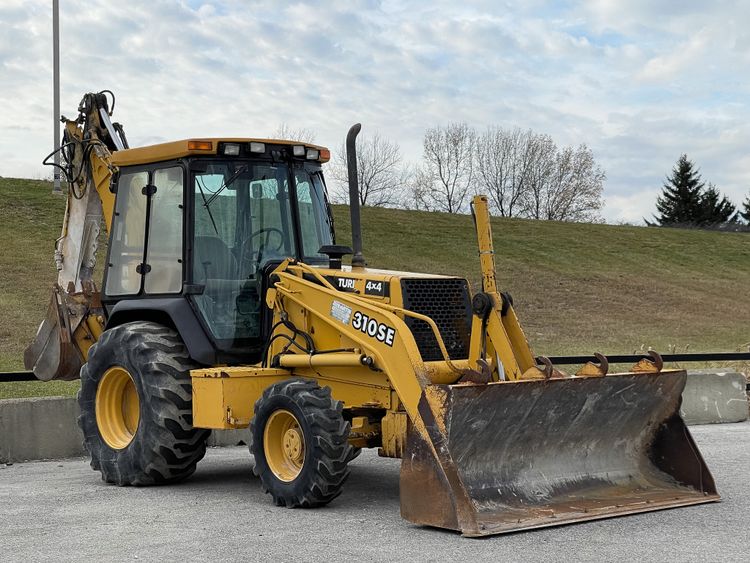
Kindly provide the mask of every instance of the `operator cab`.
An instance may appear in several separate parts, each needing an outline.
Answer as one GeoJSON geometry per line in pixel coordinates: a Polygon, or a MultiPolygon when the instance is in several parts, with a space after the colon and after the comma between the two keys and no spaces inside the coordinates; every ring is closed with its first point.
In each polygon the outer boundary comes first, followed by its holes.
{"type": "Polygon", "coordinates": [[[210,139],[182,141],[114,152],[113,156],[120,172],[113,183],[116,199],[102,301],[109,311],[122,300],[175,298],[188,301],[219,356],[254,360],[262,348],[264,316],[263,296],[269,272],[285,258],[298,259],[312,265],[328,265],[328,257],[318,250],[334,243],[334,231],[321,164],[329,160],[329,151],[323,147],[283,141],[210,139]]]}

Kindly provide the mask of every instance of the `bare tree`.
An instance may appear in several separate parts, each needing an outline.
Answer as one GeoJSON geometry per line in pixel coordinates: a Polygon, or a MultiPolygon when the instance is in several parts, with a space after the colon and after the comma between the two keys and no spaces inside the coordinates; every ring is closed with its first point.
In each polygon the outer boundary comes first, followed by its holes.
{"type": "Polygon", "coordinates": [[[425,211],[434,211],[437,209],[431,196],[431,192],[433,187],[433,181],[431,173],[423,166],[417,166],[412,177],[412,181],[410,185],[410,199],[405,203],[404,208],[425,211]]]}
{"type": "Polygon", "coordinates": [[[476,132],[465,123],[452,123],[444,127],[439,126],[426,130],[423,142],[423,167],[417,175],[415,184],[427,208],[456,213],[463,211],[474,177],[474,153],[476,141],[476,132]]]}
{"type": "MultiPolygon", "coordinates": [[[[403,163],[400,146],[375,132],[371,137],[362,135],[357,142],[357,167],[360,204],[364,206],[384,207],[389,206],[399,206],[403,197],[403,192],[408,182],[409,170],[403,163]]],[[[333,195],[334,201],[343,203],[348,202],[348,180],[347,159],[345,143],[342,143],[332,168],[332,176],[337,185],[333,195]]]]}
{"type": "Polygon", "coordinates": [[[527,178],[521,198],[522,214],[523,217],[540,219],[544,218],[543,203],[554,173],[555,163],[555,157],[557,150],[555,143],[549,135],[541,134],[535,134],[531,136],[529,149],[530,161],[527,178]]]}
{"type": "Polygon", "coordinates": [[[591,149],[584,144],[576,148],[571,147],[557,148],[551,138],[541,135],[535,146],[536,154],[528,188],[524,193],[524,214],[529,218],[569,221],[599,221],[599,211],[603,205],[602,194],[606,174],[596,163],[591,149]]]}
{"type": "Polygon", "coordinates": [[[524,192],[527,188],[528,179],[533,161],[535,135],[530,131],[521,131],[520,129],[506,130],[496,126],[491,126],[477,138],[476,157],[476,171],[478,186],[488,194],[495,210],[503,217],[513,217],[519,213],[524,192]]]}
{"type": "Polygon", "coordinates": [[[292,128],[288,123],[282,122],[277,128],[271,136],[275,139],[297,141],[304,143],[314,143],[316,138],[315,132],[306,128],[292,128]]]}

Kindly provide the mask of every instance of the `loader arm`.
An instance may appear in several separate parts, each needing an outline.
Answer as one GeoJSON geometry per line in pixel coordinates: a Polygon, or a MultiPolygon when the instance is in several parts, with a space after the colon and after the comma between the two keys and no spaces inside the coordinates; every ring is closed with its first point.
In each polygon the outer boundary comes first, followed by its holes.
{"type": "Polygon", "coordinates": [[[104,322],[98,290],[93,278],[102,219],[108,233],[112,220],[115,196],[110,190],[111,180],[118,170],[111,162],[111,152],[128,147],[121,125],[111,123],[106,92],[85,94],[79,106],[79,116],[74,120],[63,119],[65,124],[62,148],[62,170],[68,185],[66,204],[61,233],[55,244],[54,259],[58,275],[54,285],[46,317],[40,325],[33,342],[24,352],[24,363],[40,380],[75,379],[91,345],[97,340],[104,327],[104,322]]]}
{"type": "MultiPolygon", "coordinates": [[[[369,370],[381,371],[385,373],[409,416],[420,431],[425,432],[418,411],[418,405],[423,389],[431,383],[430,372],[422,360],[413,336],[403,319],[405,310],[361,298],[355,294],[340,292],[311,267],[303,264],[291,264],[287,261],[274,272],[279,280],[266,296],[267,304],[275,310],[275,318],[286,317],[291,324],[305,330],[313,326],[319,340],[330,340],[332,336],[323,336],[324,332],[337,335],[342,348],[367,358],[360,365],[360,371],[366,376],[369,370]],[[366,323],[377,323],[378,330],[383,326],[383,338],[369,336],[366,330],[366,323]]],[[[282,367],[286,361],[283,343],[276,341],[269,351],[269,357],[275,357],[282,367]]],[[[458,379],[461,373],[455,373],[454,380],[458,379]]]]}

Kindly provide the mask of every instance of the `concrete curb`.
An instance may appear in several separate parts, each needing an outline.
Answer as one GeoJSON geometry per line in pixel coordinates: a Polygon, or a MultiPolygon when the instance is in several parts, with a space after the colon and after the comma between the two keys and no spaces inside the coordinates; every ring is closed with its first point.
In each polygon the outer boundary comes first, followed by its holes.
{"type": "Polygon", "coordinates": [[[741,422],[747,420],[749,412],[748,407],[747,380],[742,373],[712,369],[688,371],[688,379],[682,395],[681,415],[687,424],[691,425],[704,424],[741,422]]]}
{"type": "Polygon", "coordinates": [[[244,445],[249,445],[250,437],[249,429],[239,429],[237,430],[213,430],[207,444],[210,447],[218,447],[244,445]]]}
{"type": "MultiPolygon", "coordinates": [[[[12,399],[0,400],[0,463],[45,459],[55,459],[85,456],[82,434],[77,424],[79,412],[77,400],[72,397],[46,397],[42,398],[12,399]]],[[[208,447],[223,446],[234,446],[249,443],[249,429],[213,431],[207,443],[208,447]]]]}
{"type": "Polygon", "coordinates": [[[84,455],[81,432],[77,425],[78,405],[75,398],[59,397],[16,399],[0,400],[0,462],[10,462],[28,460],[65,458],[84,455]]]}
{"type": "MultiPolygon", "coordinates": [[[[32,460],[76,457],[85,455],[81,434],[76,422],[79,411],[76,399],[64,397],[13,399],[0,400],[0,463],[32,460]]],[[[699,424],[743,421],[748,419],[748,404],[745,375],[735,372],[722,372],[715,370],[689,371],[680,414],[688,424],[699,424]]],[[[208,441],[208,446],[230,446],[249,443],[249,430],[214,431],[208,441]]]]}

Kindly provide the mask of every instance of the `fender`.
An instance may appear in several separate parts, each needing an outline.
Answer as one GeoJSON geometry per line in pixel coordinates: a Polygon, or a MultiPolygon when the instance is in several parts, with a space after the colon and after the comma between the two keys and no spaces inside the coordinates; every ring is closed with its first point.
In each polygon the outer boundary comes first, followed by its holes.
{"type": "Polygon", "coordinates": [[[187,300],[182,296],[167,298],[122,300],[113,305],[105,306],[108,312],[106,327],[108,329],[133,321],[149,321],[156,322],[175,329],[183,340],[191,358],[196,362],[206,365],[215,365],[217,358],[215,349],[197,318],[195,313],[187,300]]]}

